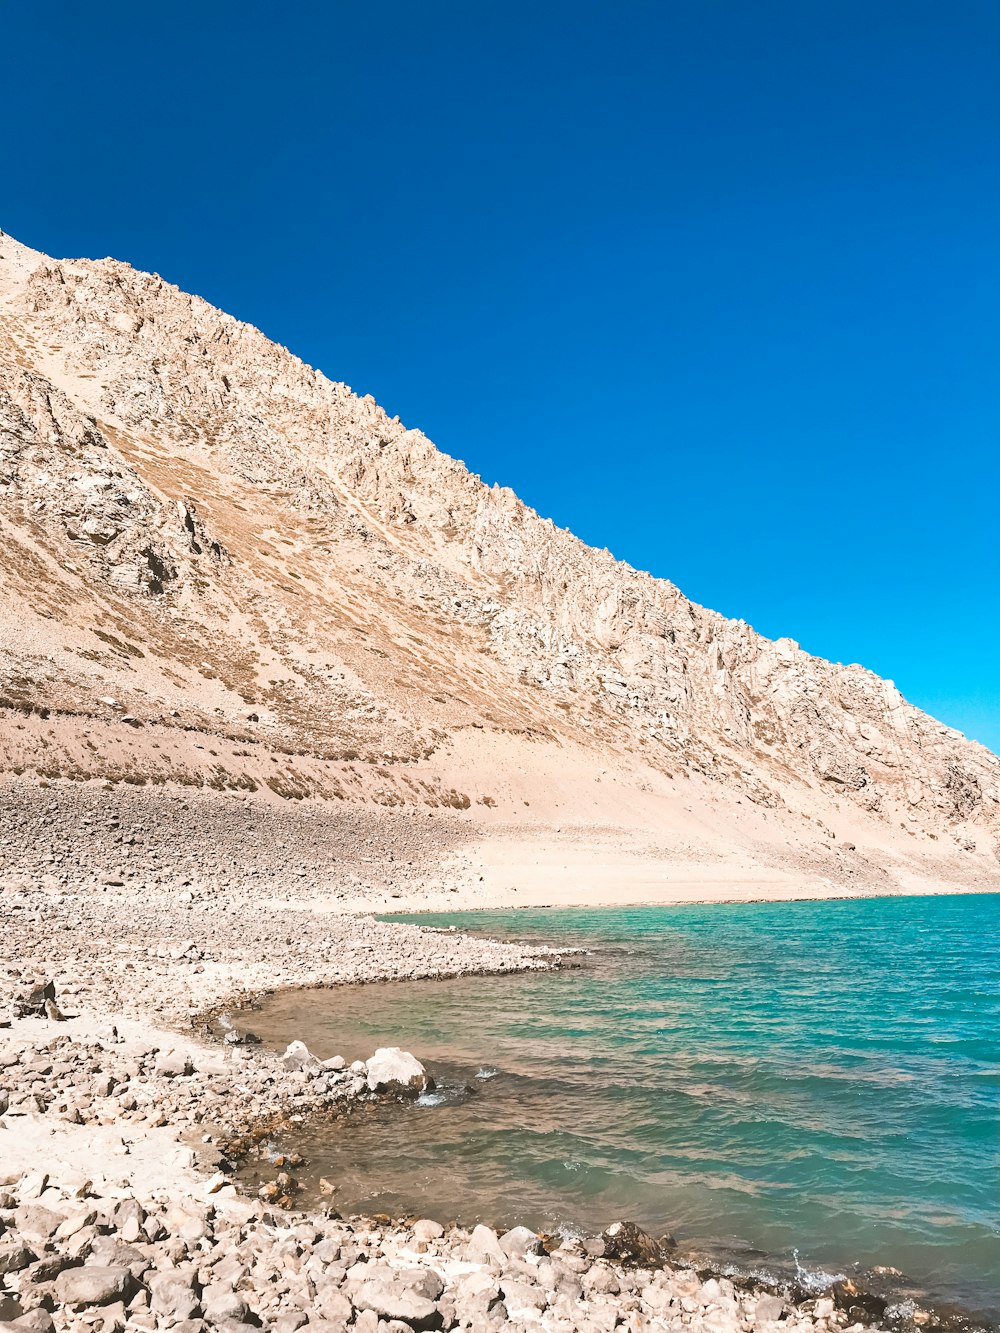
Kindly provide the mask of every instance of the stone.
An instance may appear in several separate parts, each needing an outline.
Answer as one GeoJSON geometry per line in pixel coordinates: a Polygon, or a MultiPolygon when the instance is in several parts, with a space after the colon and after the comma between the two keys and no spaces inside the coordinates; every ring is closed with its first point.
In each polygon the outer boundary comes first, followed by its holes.
{"type": "MultiPolygon", "coordinates": [[[[351,1300],[332,1283],[317,1290],[315,1308],[320,1316],[332,1324],[345,1327],[352,1317],[353,1309],[351,1300]]],[[[310,1315],[310,1327],[313,1323],[313,1319],[310,1315]]]]}
{"type": "Polygon", "coordinates": [[[295,1071],[318,1068],[320,1063],[317,1057],[310,1052],[305,1044],[299,1040],[294,1040],[287,1047],[281,1059],[286,1070],[295,1071]]]}
{"type": "Polygon", "coordinates": [[[406,1268],[397,1268],[392,1270],[392,1279],[397,1283],[432,1301],[438,1301],[444,1290],[444,1283],[439,1273],[431,1266],[414,1266],[406,1268]]]}
{"type": "Polygon", "coordinates": [[[36,1287],[41,1287],[51,1282],[64,1270],[74,1266],[80,1260],[76,1257],[68,1254],[44,1254],[38,1261],[22,1271],[20,1282],[23,1292],[27,1283],[36,1287]]]}
{"type": "MultiPolygon", "coordinates": [[[[274,1333],[294,1333],[305,1325],[308,1317],[304,1311],[299,1310],[286,1313],[279,1316],[273,1323],[274,1333]]],[[[376,1329],[372,1333],[377,1333],[377,1315],[376,1318],[376,1329]]]]}
{"type": "Polygon", "coordinates": [[[135,1289],[135,1280],[129,1268],[121,1266],[110,1266],[86,1265],[65,1270],[55,1279],[55,1290],[57,1298],[61,1303],[71,1306],[105,1305],[115,1301],[127,1300],[135,1289]]]}
{"type": "Polygon", "coordinates": [[[34,1252],[22,1243],[15,1241],[6,1243],[0,1243],[0,1276],[21,1271],[35,1261],[37,1257],[34,1252]]]}
{"type": "Polygon", "coordinates": [[[197,1274],[195,1270],[173,1269],[151,1275],[147,1280],[150,1294],[150,1308],[156,1312],[171,1315],[180,1321],[200,1317],[202,1310],[197,1288],[197,1274]]]}
{"type": "Polygon", "coordinates": [[[602,1235],[603,1255],[619,1262],[647,1267],[660,1267],[666,1260],[666,1251],[664,1245],[632,1222],[619,1221],[610,1225],[602,1235]]]}
{"type": "Polygon", "coordinates": [[[158,1057],[154,1069],[156,1075],[166,1078],[174,1078],[191,1076],[194,1072],[194,1066],[189,1056],[184,1053],[174,1050],[162,1054],[158,1057]]]}
{"type": "Polygon", "coordinates": [[[753,1319],[755,1325],[761,1325],[777,1321],[782,1315],[786,1309],[785,1301],[779,1296],[768,1294],[759,1298],[754,1306],[753,1319]]]}
{"type": "Polygon", "coordinates": [[[360,1310],[371,1310],[383,1320],[404,1320],[413,1329],[432,1329],[440,1326],[440,1315],[433,1301],[398,1282],[377,1279],[359,1284],[353,1298],[353,1305],[360,1310]]]}
{"type": "Polygon", "coordinates": [[[430,1219],[420,1219],[413,1225],[412,1229],[415,1239],[425,1241],[431,1241],[441,1238],[444,1234],[444,1227],[439,1223],[430,1219]]]}
{"type": "Polygon", "coordinates": [[[34,1172],[26,1175],[21,1179],[19,1192],[21,1199],[25,1201],[38,1198],[46,1188],[49,1180],[48,1174],[43,1172],[34,1172]]]}
{"type": "Polygon", "coordinates": [[[64,1215],[39,1205],[29,1205],[18,1208],[14,1214],[14,1229],[29,1241],[46,1241],[54,1235],[65,1219],[64,1215]]]}
{"type": "Polygon", "coordinates": [[[84,1229],[93,1225],[97,1217],[96,1211],[92,1209],[78,1209],[65,1218],[57,1228],[54,1234],[57,1241],[67,1241],[71,1239],[84,1229]]]}
{"type": "Polygon", "coordinates": [[[504,1255],[509,1259],[516,1259],[529,1255],[541,1255],[544,1249],[540,1235],[523,1226],[516,1226],[503,1235],[499,1237],[499,1245],[504,1255]]]}
{"type": "Polygon", "coordinates": [[[374,1092],[392,1092],[416,1095],[433,1085],[424,1068],[413,1055],[396,1047],[378,1049],[367,1062],[367,1087],[374,1092]]]}
{"type": "Polygon", "coordinates": [[[501,1245],[496,1232],[482,1224],[478,1224],[472,1231],[466,1252],[469,1262],[502,1266],[506,1263],[507,1256],[501,1245]]]}
{"type": "Polygon", "coordinates": [[[10,1328],[20,1333],[54,1333],[54,1322],[50,1313],[42,1306],[27,1312],[13,1322],[10,1328]]]}
{"type": "Polygon", "coordinates": [[[501,1302],[500,1290],[496,1272],[480,1267],[459,1276],[451,1294],[457,1316],[473,1328],[478,1328],[484,1325],[491,1310],[501,1302]]]}
{"type": "Polygon", "coordinates": [[[581,1286],[585,1296],[604,1295],[617,1295],[621,1289],[621,1284],[616,1270],[607,1261],[598,1261],[581,1277],[581,1286]]]}
{"type": "Polygon", "coordinates": [[[511,1319],[519,1319],[526,1315],[530,1317],[545,1309],[548,1303],[547,1296],[541,1288],[526,1281],[508,1279],[504,1278],[499,1285],[508,1314],[511,1319]]]}
{"type": "Polygon", "coordinates": [[[251,1320],[251,1310],[243,1296],[224,1283],[213,1283],[203,1289],[201,1303],[204,1315],[210,1322],[216,1323],[225,1319],[245,1324],[251,1320]]]}

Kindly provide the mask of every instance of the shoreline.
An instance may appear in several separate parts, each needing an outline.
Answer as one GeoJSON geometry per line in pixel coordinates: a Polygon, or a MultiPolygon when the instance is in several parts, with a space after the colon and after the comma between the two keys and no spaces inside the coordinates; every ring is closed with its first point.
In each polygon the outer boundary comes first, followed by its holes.
{"type": "MultiPolygon", "coordinates": [[[[334,867],[304,874],[277,863],[267,878],[237,859],[228,877],[221,863],[158,875],[129,868],[130,839],[158,838],[160,861],[178,860],[177,830],[136,822],[134,802],[104,793],[99,808],[121,842],[121,870],[94,869],[86,850],[108,842],[109,833],[68,824],[63,832],[38,827],[45,860],[0,864],[0,904],[6,929],[0,977],[0,1188],[0,1321],[34,1333],[79,1333],[82,1310],[96,1333],[187,1325],[183,1333],[237,1325],[232,1310],[280,1333],[332,1333],[350,1300],[350,1328],[375,1333],[353,1266],[332,1257],[335,1249],[388,1266],[393,1291],[412,1270],[441,1287],[432,1324],[474,1307],[473,1328],[610,1329],[620,1313],[645,1330],[710,1327],[713,1333],[779,1333],[774,1305],[760,1308],[721,1278],[684,1278],[684,1270],[634,1268],[610,1258],[567,1250],[552,1256],[497,1254],[497,1236],[475,1262],[385,1223],[357,1232],[317,1211],[276,1210],[242,1196],[219,1165],[218,1138],[280,1107],[296,1117],[325,1097],[334,1111],[346,1103],[347,1080],[335,1080],[319,1095],[302,1073],[282,1069],[276,1056],[207,1044],[196,1032],[198,1021],[251,993],[521,971],[558,965],[562,951],[487,940],[476,935],[375,920],[372,914],[434,909],[433,894],[451,910],[471,911],[490,892],[466,840],[411,820],[388,823],[395,840],[379,841],[374,816],[344,818],[334,867]],[[270,1306],[274,1283],[253,1286],[253,1262],[231,1281],[224,1251],[279,1248],[291,1228],[315,1233],[300,1254],[314,1291],[284,1294],[287,1310],[270,1306]],[[62,1296],[74,1271],[127,1268],[129,1300],[77,1304],[62,1296]],[[55,1007],[76,1017],[3,1019],[7,1006],[34,982],[53,982],[55,1007]],[[489,1297],[482,1309],[466,1288],[473,1275],[489,1297]],[[397,898],[371,891],[373,884],[396,885],[397,898]],[[146,1220],[137,1222],[132,1198],[139,1200],[146,1220]],[[194,1268],[195,1288],[179,1281],[194,1268]],[[75,848],[72,861],[63,860],[62,845],[75,848]]],[[[802,1309],[781,1303],[781,1333],[831,1333],[886,1325],[883,1318],[802,1309]]],[[[945,1327],[929,1315],[920,1328],[945,1327]]]]}
{"type": "MultiPolygon", "coordinates": [[[[386,1310],[411,1308],[413,1293],[441,1286],[431,1304],[447,1314],[448,1293],[461,1304],[472,1276],[471,1324],[440,1322],[424,1302],[412,1327],[491,1328],[489,1305],[504,1304],[509,1319],[501,1326],[534,1329],[608,1327],[602,1320],[625,1300],[646,1319],[635,1328],[705,1328],[797,1330],[801,1333],[886,1329],[907,1333],[995,1328],[969,1308],[913,1300],[915,1287],[859,1273],[824,1284],[746,1270],[716,1254],[658,1241],[640,1230],[619,1253],[606,1233],[589,1237],[546,1237],[518,1225],[504,1235],[489,1227],[446,1226],[415,1215],[341,1214],[317,1202],[299,1207],[294,1188],[283,1202],[255,1197],[242,1188],[233,1140],[244,1136],[244,1161],[264,1137],[296,1136],[308,1118],[332,1115],[344,1121],[384,1098],[367,1095],[350,1066],[337,1071],[334,1087],[307,1069],[285,1071],[277,1051],[239,1044],[219,1059],[225,1042],[157,1031],[141,1021],[107,1025],[99,1036],[90,1021],[21,1018],[0,1036],[0,1053],[13,1036],[34,1069],[39,1052],[60,1055],[59,1066],[86,1065],[102,1053],[102,1091],[121,1098],[123,1087],[140,1104],[122,1116],[97,1101],[67,1117],[34,1077],[29,1095],[38,1105],[21,1117],[9,1106],[0,1120],[0,1148],[12,1133],[18,1145],[18,1169],[0,1169],[0,1213],[7,1225],[0,1239],[0,1319],[13,1327],[45,1333],[69,1329],[81,1301],[60,1301],[60,1274],[65,1289],[89,1272],[131,1271],[139,1321],[130,1304],[102,1328],[162,1327],[161,1321],[141,1322],[144,1311],[173,1318],[199,1305],[207,1327],[230,1329],[242,1313],[282,1332],[279,1312],[266,1310],[266,1290],[213,1282],[192,1285],[175,1243],[183,1239],[189,1260],[197,1259],[207,1237],[222,1243],[211,1265],[221,1267],[234,1242],[280,1246],[283,1236],[305,1230],[323,1250],[323,1272],[330,1274],[332,1249],[348,1250],[362,1237],[357,1260],[301,1326],[326,1333],[331,1307],[344,1319],[351,1307],[357,1328],[368,1301],[383,1302],[386,1310]],[[537,1323],[541,1309],[556,1309],[545,1263],[554,1264],[571,1295],[561,1312],[574,1323],[537,1323]],[[289,1098],[279,1110],[265,1111],[259,1094],[289,1098]],[[359,1289],[377,1269],[383,1285],[373,1292],[359,1289]],[[149,1046],[150,1034],[168,1039],[169,1049],[149,1046]],[[203,1118],[207,1098],[220,1121],[203,1118]],[[260,1309],[247,1302],[251,1292],[264,1300],[260,1309]],[[478,1299],[483,1289],[493,1293],[485,1307],[478,1299]],[[136,1235],[137,1207],[145,1219],[136,1235]],[[579,1280],[593,1273],[590,1290],[579,1280]]],[[[295,1169],[295,1150],[287,1148],[287,1164],[295,1169]]],[[[43,1077],[53,1072],[53,1062],[42,1062],[43,1077]]],[[[100,1299],[94,1311],[118,1304],[100,1299]]]]}
{"type": "MultiPolygon", "coordinates": [[[[736,1247],[720,1239],[697,1237],[681,1238],[670,1262],[698,1270],[702,1277],[729,1278],[763,1292],[800,1290],[800,1300],[807,1300],[806,1290],[812,1275],[825,1273],[831,1279],[809,1292],[811,1297],[832,1295],[834,1286],[842,1280],[857,1284],[858,1290],[886,1303],[895,1312],[884,1321],[876,1320],[877,1327],[947,1327],[1000,1328],[1000,1305],[990,1304],[988,1315],[953,1282],[929,1296],[926,1283],[883,1265],[893,1262],[890,1256],[864,1266],[864,1258],[834,1260],[813,1246],[800,1267],[800,1251],[762,1251],[751,1241],[736,1247]]],[[[280,1019],[254,1025],[252,1004],[243,1013],[241,1024],[264,1033],[263,1039],[276,1053],[285,1040],[305,1036],[312,1045],[308,1029],[297,1028],[286,1011],[280,1019]]],[[[473,1226],[472,1219],[479,1217],[498,1230],[524,1221],[525,1214],[506,1209],[494,1214],[478,1199],[478,1210],[463,1215],[439,1204],[433,1217],[457,1217],[457,1228],[473,1226]]],[[[554,1227],[557,1234],[593,1238],[594,1216],[586,1223],[567,1215],[553,1214],[540,1224],[537,1215],[532,1221],[542,1235],[554,1227]]],[[[292,1151],[297,1147],[310,1154],[305,1126],[278,1138],[270,1145],[274,1151],[292,1151]]],[[[389,1190],[396,1198],[387,1211],[396,1223],[418,1215],[406,1203],[406,1190],[390,1185],[389,1190]]],[[[284,987],[281,992],[258,997],[265,1010],[270,1000],[294,998],[295,993],[284,987]]],[[[453,1091],[466,1075],[454,1067],[444,1069],[453,1091]]],[[[256,1156],[243,1165],[246,1178],[251,1181],[263,1160],[256,1156]]],[[[357,1209],[369,1217],[369,1207],[359,1201],[356,1185],[350,1206],[352,1216],[357,1209]]],[[[601,949],[582,948],[570,951],[589,957],[601,949]]],[[[670,1219],[659,1218],[650,1228],[654,1233],[670,1219]]],[[[357,1033],[346,1044],[350,1051],[358,1048],[357,1033]]],[[[312,1169],[313,1178],[321,1168],[333,1176],[321,1157],[321,1166],[312,1169]]],[[[447,1066],[449,1057],[439,1050],[436,1058],[447,1066]]],[[[473,1060],[468,1070],[476,1068],[474,1058],[465,1051],[462,1061],[473,1060]]],[[[427,930],[446,932],[445,925],[432,925],[427,930]]],[[[330,1044],[316,1036],[318,1051],[330,1044]]],[[[391,1133],[391,1118],[384,1118],[385,1132],[391,1133]]],[[[314,1180],[310,1198],[319,1203],[314,1180]]],[[[373,1152],[370,1133],[364,1151],[373,1152]]],[[[418,986],[431,985],[436,979],[426,978],[418,986]]],[[[303,1007],[309,1007],[309,996],[302,995],[303,1007]]],[[[605,1227],[612,1219],[611,1214],[602,1220],[605,1227]]],[[[565,984],[573,984],[573,978],[563,977],[565,984]]],[[[352,1127],[350,1123],[343,1128],[349,1136],[352,1127]]],[[[578,966],[585,970],[589,964],[584,960],[578,966]]],[[[511,984],[516,984],[516,974],[511,974],[511,984]]],[[[640,1225],[650,1225],[648,1216],[640,1225]]],[[[340,1133],[339,1125],[329,1132],[340,1133]]],[[[497,923],[490,922],[491,934],[497,923]]],[[[356,1108],[351,1117],[365,1108],[356,1108]]],[[[393,1025],[380,1025],[387,1031],[393,1025]]],[[[260,1181],[268,1174],[264,1168],[260,1181]]]]}
{"type": "Polygon", "coordinates": [[[989,886],[975,889],[949,888],[910,888],[903,890],[872,889],[849,893],[830,891],[789,896],[733,897],[706,896],[645,899],[625,899],[618,901],[590,901],[586,903],[528,902],[521,901],[496,905],[481,903],[459,906],[452,904],[441,908],[422,905],[408,908],[382,909],[374,910],[375,919],[391,921],[394,917],[412,917],[483,914],[494,912],[515,913],[529,911],[578,912],[625,910],[636,908],[662,909],[717,906],[757,906],[822,902],[853,902],[891,898],[895,899],[1000,895],[1000,887],[989,886]]]}

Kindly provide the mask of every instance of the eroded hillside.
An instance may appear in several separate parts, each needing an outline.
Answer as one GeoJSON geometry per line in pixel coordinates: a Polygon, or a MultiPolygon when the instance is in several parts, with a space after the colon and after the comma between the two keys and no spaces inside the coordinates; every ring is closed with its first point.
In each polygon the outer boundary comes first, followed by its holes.
{"type": "Polygon", "coordinates": [[[755,807],[746,846],[771,863],[809,826],[887,850],[895,864],[915,858],[924,874],[983,882],[996,875],[1000,811],[1000,759],[904,702],[894,686],[860,667],[830,664],[691,603],[671,584],[636,571],[542,519],[507,490],[488,487],[423,437],[243,324],[163,281],[112,260],[53,261],[0,235],[0,768],[25,780],[245,792],[256,801],[338,801],[462,811],[479,821],[547,818],[546,795],[557,789],[568,821],[577,780],[588,796],[577,803],[592,823],[665,830],[680,807],[671,792],[685,779],[684,812],[704,797],[746,823],[736,804],[755,807]],[[613,770],[615,796],[593,785],[613,770]]]}

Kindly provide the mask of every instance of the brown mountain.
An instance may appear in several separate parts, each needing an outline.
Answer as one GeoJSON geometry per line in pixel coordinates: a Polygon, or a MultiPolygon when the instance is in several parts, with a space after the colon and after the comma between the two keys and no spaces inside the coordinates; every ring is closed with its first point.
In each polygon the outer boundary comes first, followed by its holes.
{"type": "Polygon", "coordinates": [[[178,790],[252,811],[279,805],[316,821],[332,810],[371,811],[373,836],[392,839],[393,821],[449,811],[498,894],[531,874],[597,884],[594,848],[611,857],[609,876],[647,886],[659,879],[829,890],[1000,884],[1000,759],[907,703],[893,685],[859,666],[832,664],[689,602],[673,585],[633,569],[540,517],[508,490],[488,487],[424,437],[243,324],[162,280],[110,259],[55,261],[0,236],[0,760],[8,795],[44,784],[64,802],[110,784],[148,802],[178,790]]]}

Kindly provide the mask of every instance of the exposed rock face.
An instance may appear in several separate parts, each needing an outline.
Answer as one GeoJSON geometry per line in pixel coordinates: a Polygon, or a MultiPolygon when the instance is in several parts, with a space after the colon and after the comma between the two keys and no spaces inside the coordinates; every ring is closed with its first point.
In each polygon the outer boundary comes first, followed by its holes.
{"type": "Polygon", "coordinates": [[[702,777],[761,807],[796,806],[803,791],[955,848],[964,839],[992,872],[1000,814],[1000,760],[905,702],[893,685],[859,666],[836,666],[695,605],[673,587],[590,548],[530,510],[509,490],[488,487],[427,440],[247,326],[161,280],[112,260],[56,262],[0,236],[0,623],[13,629],[0,644],[0,708],[21,714],[19,729],[0,736],[0,768],[58,779],[169,783],[251,791],[285,800],[309,796],[468,808],[461,764],[439,752],[470,729],[523,735],[526,768],[535,739],[626,757],[658,773],[702,777]],[[59,745],[46,744],[44,723],[60,722],[59,745]]]}

